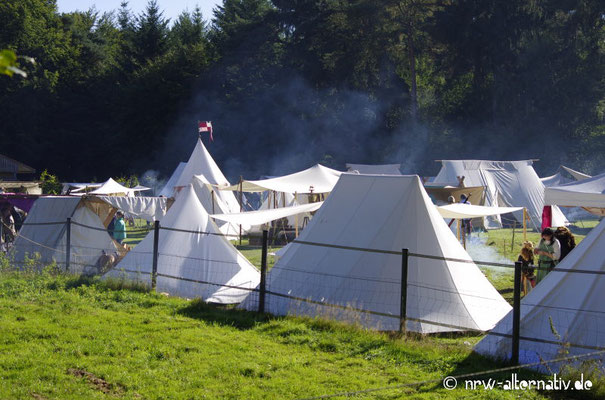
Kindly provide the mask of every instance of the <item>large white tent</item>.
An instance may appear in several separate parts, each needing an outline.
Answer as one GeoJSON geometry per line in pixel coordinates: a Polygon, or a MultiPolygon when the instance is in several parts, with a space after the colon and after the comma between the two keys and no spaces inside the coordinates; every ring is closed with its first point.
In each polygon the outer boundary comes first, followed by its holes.
{"type": "MultiPolygon", "coordinates": [[[[198,138],[196,145],[187,163],[179,177],[175,186],[177,190],[190,184],[193,182],[194,176],[202,174],[209,183],[220,187],[229,186],[228,181],[200,139],[198,138]]],[[[220,198],[224,204],[228,208],[228,212],[240,212],[240,206],[233,192],[227,191],[216,191],[216,196],[220,198]]],[[[210,208],[206,210],[209,213],[213,212],[210,208]]]]}
{"type": "Polygon", "coordinates": [[[582,207],[598,215],[603,215],[603,211],[598,211],[595,209],[605,209],[605,173],[576,182],[570,183],[559,186],[550,187],[545,189],[545,200],[546,204],[566,206],[573,206],[582,207]]]}
{"type": "MultiPolygon", "coordinates": [[[[226,304],[238,303],[249,293],[248,289],[256,288],[260,280],[259,271],[223,236],[198,199],[191,185],[187,185],[177,196],[175,202],[161,222],[161,229],[159,233],[158,250],[157,291],[187,298],[201,298],[205,301],[226,304]]],[[[153,250],[154,232],[152,231],[132,250],[124,258],[114,269],[105,275],[109,277],[126,279],[150,284],[153,261],[153,250]]]]}
{"type": "Polygon", "coordinates": [[[70,272],[81,273],[95,272],[97,260],[104,252],[109,254],[118,252],[119,246],[109,235],[98,216],[87,206],[82,198],[76,197],[58,196],[56,197],[42,197],[36,200],[26,219],[15,241],[15,260],[18,265],[23,265],[27,259],[39,254],[39,261],[44,264],[50,264],[53,260],[64,268],[66,257],[66,246],[67,218],[71,218],[70,257],[70,272]]]}
{"type": "MultiPolygon", "coordinates": [[[[442,160],[442,168],[431,185],[448,185],[459,186],[458,177],[464,177],[464,186],[485,186],[485,205],[499,207],[503,206],[514,207],[525,207],[530,221],[529,226],[537,230],[541,229],[542,215],[544,204],[544,186],[534,169],[530,160],[520,161],[454,160],[442,160]]],[[[569,223],[557,206],[552,206],[552,226],[561,226],[569,223]]],[[[502,226],[500,216],[487,217],[484,224],[488,228],[498,228],[502,226]]],[[[513,214],[519,223],[522,223],[522,212],[517,212],[513,214]]]]}
{"type": "MultiPolygon", "coordinates": [[[[269,312],[281,315],[290,313],[315,316],[321,316],[359,323],[373,329],[396,330],[399,326],[401,287],[402,256],[395,253],[407,248],[412,253],[431,256],[427,258],[410,257],[407,291],[407,329],[425,333],[466,329],[490,330],[511,308],[472,261],[448,227],[425,191],[418,176],[399,176],[343,174],[332,192],[298,240],[291,243],[287,251],[268,274],[266,307],[269,312]],[[379,250],[375,251],[353,250],[349,247],[379,250]],[[458,260],[445,260],[441,257],[458,260]]],[[[249,309],[255,309],[257,293],[252,293],[243,305],[249,309]]]]}
{"type": "Polygon", "coordinates": [[[361,174],[374,174],[397,175],[402,175],[400,169],[402,164],[387,164],[379,165],[357,164],[347,163],[346,165],[348,172],[357,172],[361,174]]]}
{"type": "Polygon", "coordinates": [[[291,174],[283,176],[259,180],[245,180],[240,184],[230,186],[223,188],[225,190],[251,192],[261,192],[269,190],[280,192],[303,194],[312,193],[330,193],[342,172],[326,167],[320,164],[316,164],[308,169],[291,174]]]}
{"type": "MultiPolygon", "coordinates": [[[[520,337],[520,363],[531,363],[571,355],[583,354],[595,351],[595,347],[605,347],[605,302],[602,297],[605,292],[605,259],[604,255],[605,241],[605,221],[601,221],[572,252],[529,293],[521,302],[520,337]],[[591,275],[590,270],[598,273],[591,275]]],[[[482,354],[508,359],[511,354],[512,311],[476,346],[475,350],[482,354]]]]}
{"type": "Polygon", "coordinates": [[[160,192],[159,192],[158,196],[167,197],[172,197],[174,194],[174,189],[178,182],[181,175],[187,164],[184,162],[180,162],[160,192]]]}

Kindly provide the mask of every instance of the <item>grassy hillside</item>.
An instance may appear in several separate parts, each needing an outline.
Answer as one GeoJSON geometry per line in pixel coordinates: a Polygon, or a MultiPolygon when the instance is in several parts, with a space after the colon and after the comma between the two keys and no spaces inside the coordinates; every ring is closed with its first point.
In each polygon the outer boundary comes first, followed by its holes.
{"type": "MultiPolygon", "coordinates": [[[[422,399],[444,398],[511,399],[516,398],[539,399],[547,398],[538,392],[527,392],[444,390],[439,382],[442,377],[502,366],[470,353],[472,345],[480,339],[474,336],[428,337],[405,340],[319,320],[295,318],[272,318],[251,313],[210,306],[200,302],[167,297],[135,288],[124,288],[120,283],[78,279],[47,273],[40,275],[4,272],[0,276],[0,399],[93,399],[97,398],[152,399],[254,399],[269,398],[292,399],[430,380],[436,380],[427,384],[360,395],[354,398],[392,399],[406,397],[422,399]]],[[[533,376],[528,372],[520,372],[525,377],[533,376]]]]}

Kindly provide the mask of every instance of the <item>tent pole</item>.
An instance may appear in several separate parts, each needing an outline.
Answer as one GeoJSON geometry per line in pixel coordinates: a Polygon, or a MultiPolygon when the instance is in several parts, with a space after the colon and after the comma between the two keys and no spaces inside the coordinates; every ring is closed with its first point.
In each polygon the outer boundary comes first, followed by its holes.
{"type": "MultiPolygon", "coordinates": [[[[298,228],[299,222],[299,216],[297,213],[295,216],[295,238],[298,238],[299,230],[299,226],[298,228]]],[[[298,205],[297,198],[297,192],[295,192],[295,204],[298,205]]]]}
{"type": "Polygon", "coordinates": [[[214,215],[215,212],[215,200],[214,196],[215,196],[214,190],[211,191],[212,205],[212,211],[214,215]]]}
{"type": "Polygon", "coordinates": [[[466,251],[466,227],[463,227],[461,230],[461,234],[463,247],[466,251]]]}
{"type": "Polygon", "coordinates": [[[456,224],[457,238],[459,242],[461,238],[460,220],[461,219],[456,219],[456,224]]]}
{"type": "MultiPolygon", "coordinates": [[[[243,210],[243,178],[244,177],[240,176],[240,212],[244,211],[243,210]]],[[[239,244],[241,247],[242,243],[242,226],[240,223],[239,228],[239,244]]]]}
{"type": "Polygon", "coordinates": [[[523,208],[523,235],[524,241],[527,241],[527,212],[526,208],[523,208]]]}

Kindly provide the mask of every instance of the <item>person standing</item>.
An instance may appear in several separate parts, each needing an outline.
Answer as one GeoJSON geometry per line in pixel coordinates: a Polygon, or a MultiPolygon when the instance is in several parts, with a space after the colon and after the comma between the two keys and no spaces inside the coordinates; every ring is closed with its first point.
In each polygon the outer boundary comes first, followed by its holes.
{"type": "MultiPolygon", "coordinates": [[[[464,233],[467,237],[470,237],[472,230],[472,224],[471,219],[462,219],[462,229],[464,233]]],[[[468,198],[466,194],[461,194],[460,199],[460,204],[472,205],[468,198]]]]}
{"type": "Polygon", "coordinates": [[[554,236],[554,231],[550,228],[545,228],[542,232],[540,241],[534,251],[534,252],[538,257],[538,268],[536,280],[537,284],[556,266],[561,254],[561,246],[559,241],[554,236]]]}
{"type": "Polygon", "coordinates": [[[113,228],[113,237],[118,243],[122,244],[123,240],[127,238],[126,231],[126,226],[124,220],[124,216],[123,212],[119,211],[116,213],[116,217],[113,228]]]}
{"type": "Polygon", "coordinates": [[[561,226],[556,229],[554,233],[554,237],[560,242],[561,250],[559,261],[561,261],[574,249],[576,245],[574,236],[570,230],[566,226],[561,226]]]}

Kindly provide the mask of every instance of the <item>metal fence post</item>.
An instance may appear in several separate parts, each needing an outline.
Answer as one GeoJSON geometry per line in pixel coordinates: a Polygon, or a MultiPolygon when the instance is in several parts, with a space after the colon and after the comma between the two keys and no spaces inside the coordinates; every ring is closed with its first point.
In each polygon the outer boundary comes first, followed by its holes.
{"type": "Polygon", "coordinates": [[[407,308],[407,292],[408,270],[408,249],[402,249],[402,258],[401,281],[401,287],[400,310],[400,333],[405,334],[407,330],[406,331],[407,308]]]}
{"type": "Polygon", "coordinates": [[[156,290],[157,277],[158,261],[159,243],[160,221],[154,221],[154,231],[153,252],[153,256],[152,273],[151,282],[152,290],[156,290]]]}
{"type": "Polygon", "coordinates": [[[259,304],[258,313],[265,313],[265,306],[266,284],[267,262],[267,254],[268,234],[268,230],[263,230],[262,243],[261,268],[259,299],[259,304]]]}
{"type": "Polygon", "coordinates": [[[519,363],[519,354],[520,332],[520,323],[521,279],[522,262],[515,262],[514,278],[513,309],[512,334],[512,340],[511,363],[515,364],[515,365],[519,363]]]}
{"type": "Polygon", "coordinates": [[[68,272],[70,268],[70,264],[71,242],[71,217],[68,217],[66,223],[66,254],[65,259],[66,267],[66,272],[68,272]]]}

